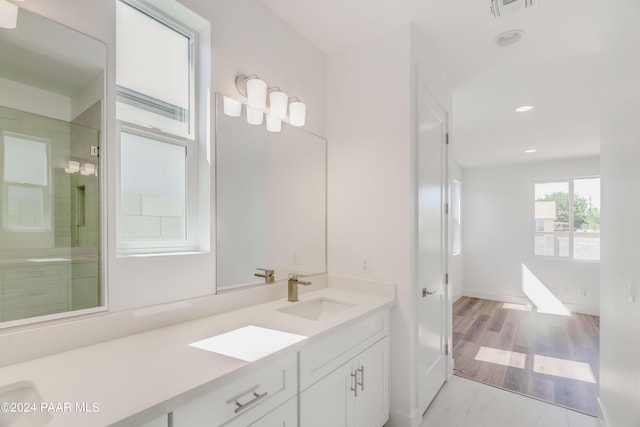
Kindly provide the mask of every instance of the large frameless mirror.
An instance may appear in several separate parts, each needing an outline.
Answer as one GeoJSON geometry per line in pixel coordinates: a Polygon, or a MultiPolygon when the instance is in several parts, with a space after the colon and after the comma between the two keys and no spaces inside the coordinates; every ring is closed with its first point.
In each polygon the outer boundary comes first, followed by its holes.
{"type": "Polygon", "coordinates": [[[105,78],[106,46],[99,41],[21,8],[16,29],[0,29],[0,162],[0,327],[50,319],[95,309],[104,305],[104,291],[101,278],[100,257],[101,241],[100,174],[99,149],[102,139],[105,78]]]}
{"type": "Polygon", "coordinates": [[[240,117],[230,117],[224,113],[223,96],[218,94],[216,98],[216,182],[217,290],[269,282],[267,275],[264,270],[272,270],[275,281],[286,279],[289,273],[304,274],[316,274],[326,272],[326,140],[300,129],[283,123],[281,132],[268,132],[265,127],[247,124],[245,107],[240,117]]]}

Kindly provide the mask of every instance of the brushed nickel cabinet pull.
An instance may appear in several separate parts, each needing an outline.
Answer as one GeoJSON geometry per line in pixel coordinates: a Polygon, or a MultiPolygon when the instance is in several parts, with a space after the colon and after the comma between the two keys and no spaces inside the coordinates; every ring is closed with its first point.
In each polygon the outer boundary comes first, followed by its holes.
{"type": "Polygon", "coordinates": [[[350,374],[351,376],[354,380],[354,386],[349,389],[352,391],[354,391],[354,395],[356,398],[358,394],[357,391],[357,384],[358,386],[357,373],[359,371],[355,370],[357,371],[353,372],[350,374]]]}
{"type": "Polygon", "coordinates": [[[356,371],[359,371],[361,375],[361,381],[357,383],[357,384],[361,386],[361,391],[364,391],[364,374],[365,376],[364,370],[364,366],[362,366],[356,371]]]}
{"type": "Polygon", "coordinates": [[[242,404],[237,401],[235,402],[237,406],[237,407],[234,411],[236,414],[256,403],[260,400],[264,398],[268,395],[268,392],[263,392],[265,393],[259,394],[253,391],[254,398],[247,402],[243,404],[242,404]]]}

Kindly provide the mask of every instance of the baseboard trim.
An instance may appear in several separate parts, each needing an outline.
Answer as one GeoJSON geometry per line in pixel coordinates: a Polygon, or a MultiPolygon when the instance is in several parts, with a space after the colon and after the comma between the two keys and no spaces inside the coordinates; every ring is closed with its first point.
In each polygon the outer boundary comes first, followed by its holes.
{"type": "Polygon", "coordinates": [[[598,410],[597,416],[600,426],[601,427],[609,427],[608,418],[606,415],[606,412],[604,408],[603,404],[600,398],[597,398],[598,410]]]}
{"type": "MultiPolygon", "coordinates": [[[[523,296],[507,295],[500,294],[477,290],[471,289],[463,289],[457,298],[464,296],[485,299],[507,303],[518,304],[522,304],[526,305],[532,303],[529,299],[523,296]]],[[[575,313],[585,314],[599,316],[599,310],[571,303],[563,303],[568,310],[575,313]]]]}
{"type": "Polygon", "coordinates": [[[452,294],[452,302],[454,303],[459,299],[464,296],[464,294],[463,290],[460,290],[452,294]]]}
{"type": "Polygon", "coordinates": [[[382,427],[419,427],[422,421],[422,414],[417,414],[417,410],[411,415],[409,415],[392,410],[390,412],[390,417],[386,424],[382,427]]]}

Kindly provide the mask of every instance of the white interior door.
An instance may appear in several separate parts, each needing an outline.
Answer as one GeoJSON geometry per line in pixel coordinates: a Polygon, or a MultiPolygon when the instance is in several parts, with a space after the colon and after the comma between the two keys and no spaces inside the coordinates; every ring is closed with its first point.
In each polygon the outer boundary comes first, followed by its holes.
{"type": "Polygon", "coordinates": [[[446,333],[445,325],[446,303],[445,275],[446,261],[446,226],[444,210],[446,181],[446,113],[440,108],[424,85],[419,83],[418,103],[418,162],[417,167],[418,183],[418,258],[417,263],[418,299],[418,410],[424,412],[446,379],[446,360],[445,353],[446,333]]]}

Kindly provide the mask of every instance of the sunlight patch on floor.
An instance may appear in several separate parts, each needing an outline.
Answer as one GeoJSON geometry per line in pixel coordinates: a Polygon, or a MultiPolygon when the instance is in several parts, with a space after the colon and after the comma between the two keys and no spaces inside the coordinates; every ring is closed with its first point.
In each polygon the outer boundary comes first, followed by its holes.
{"type": "Polygon", "coordinates": [[[522,269],[522,288],[527,297],[529,298],[537,309],[537,312],[542,313],[569,316],[570,312],[562,303],[539,279],[528,267],[521,263],[522,269]]]}
{"type": "Polygon", "coordinates": [[[538,355],[534,355],[534,361],[533,370],[538,373],[562,377],[565,378],[593,383],[597,383],[593,372],[590,365],[587,363],[538,355]]]}
{"type": "Polygon", "coordinates": [[[524,369],[526,362],[526,354],[493,348],[487,347],[481,347],[475,357],[475,360],[497,364],[510,367],[514,367],[524,369]]]}
{"type": "Polygon", "coordinates": [[[523,311],[532,311],[532,307],[528,305],[511,303],[504,303],[501,308],[507,309],[523,311]]]}

